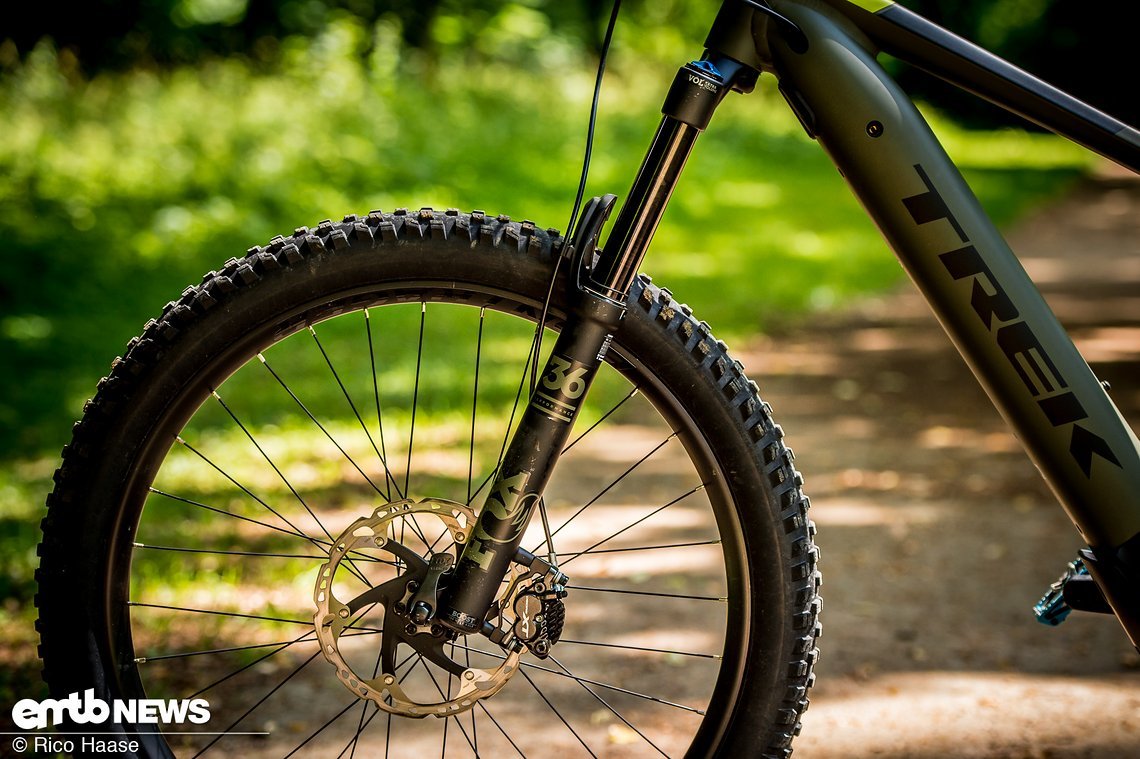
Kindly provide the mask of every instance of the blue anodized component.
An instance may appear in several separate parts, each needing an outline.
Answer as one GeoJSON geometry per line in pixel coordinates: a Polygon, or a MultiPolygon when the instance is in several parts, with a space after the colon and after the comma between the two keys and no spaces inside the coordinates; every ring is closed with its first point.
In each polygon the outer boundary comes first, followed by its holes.
{"type": "Polygon", "coordinates": [[[718,81],[723,81],[722,75],[719,69],[709,60],[699,60],[690,62],[689,66],[696,68],[707,74],[712,78],[718,81]]]}
{"type": "Polygon", "coordinates": [[[1082,559],[1078,558],[1069,564],[1064,575],[1051,585],[1049,590],[1033,608],[1037,621],[1045,625],[1056,626],[1065,621],[1072,609],[1065,601],[1063,593],[1065,585],[1074,577],[1089,574],[1082,559]]]}

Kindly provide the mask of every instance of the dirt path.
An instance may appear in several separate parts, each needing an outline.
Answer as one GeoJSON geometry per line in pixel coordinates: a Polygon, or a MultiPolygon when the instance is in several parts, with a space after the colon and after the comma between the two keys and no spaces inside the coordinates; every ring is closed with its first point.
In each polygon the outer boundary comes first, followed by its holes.
{"type": "MultiPolygon", "coordinates": [[[[1140,757],[1140,661],[1113,619],[1079,614],[1055,630],[1035,623],[1029,608],[1080,547],[1078,536],[912,287],[755,344],[742,357],[784,426],[806,478],[823,556],[825,614],[819,680],[796,752],[800,757],[1140,757]]],[[[1011,243],[1101,379],[1111,382],[1114,400],[1135,426],[1140,422],[1140,182],[1116,176],[1089,181],[1066,201],[1027,220],[1010,234],[1011,243]]]]}

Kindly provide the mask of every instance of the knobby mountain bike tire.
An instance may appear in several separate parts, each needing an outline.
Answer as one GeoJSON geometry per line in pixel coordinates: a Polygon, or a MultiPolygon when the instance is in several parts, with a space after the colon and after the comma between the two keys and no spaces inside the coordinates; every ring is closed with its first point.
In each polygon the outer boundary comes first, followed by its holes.
{"type": "MultiPolygon", "coordinates": [[[[568,576],[564,629],[546,659],[526,653],[501,691],[443,718],[394,715],[349,691],[323,653],[314,631],[314,581],[343,530],[389,505],[434,499],[478,509],[511,428],[529,395],[528,348],[562,241],[556,231],[485,215],[425,210],[351,216],[275,239],[210,273],[148,324],[100,384],[63,455],[43,527],[37,598],[44,676],[55,698],[89,689],[106,702],[146,698],[208,702],[209,722],[82,724],[75,729],[125,734],[140,741],[139,755],[471,756],[667,755],[788,756],[814,678],[820,577],[802,482],[769,407],[708,327],[645,276],[633,283],[626,316],[544,500],[559,565],[568,576]]],[[[416,699],[444,701],[460,690],[459,675],[404,646],[391,674],[416,699]]],[[[341,634],[337,645],[356,678],[379,676],[382,609],[367,605],[341,634]]],[[[426,512],[371,523],[420,557],[461,542],[462,534],[426,512]]],[[[332,584],[345,599],[398,575],[408,560],[363,548],[346,553],[332,584]]],[[[451,639],[441,649],[456,666],[494,669],[506,653],[484,636],[451,639]]],[[[569,282],[558,282],[548,325],[557,331],[566,312],[569,282]]],[[[523,546],[546,556],[545,534],[536,515],[523,546]]]]}

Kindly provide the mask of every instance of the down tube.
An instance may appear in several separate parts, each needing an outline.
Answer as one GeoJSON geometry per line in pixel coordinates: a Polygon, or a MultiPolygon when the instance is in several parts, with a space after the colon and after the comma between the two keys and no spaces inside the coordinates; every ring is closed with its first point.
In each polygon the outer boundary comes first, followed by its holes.
{"type": "Polygon", "coordinates": [[[772,34],[771,51],[783,87],[797,92],[813,113],[816,135],[860,199],[999,410],[1009,422],[1090,546],[1113,550],[1140,533],[1140,444],[912,103],[882,69],[854,29],[849,34],[844,21],[796,4],[781,5],[806,32],[811,44],[806,52],[797,55],[772,34]]]}

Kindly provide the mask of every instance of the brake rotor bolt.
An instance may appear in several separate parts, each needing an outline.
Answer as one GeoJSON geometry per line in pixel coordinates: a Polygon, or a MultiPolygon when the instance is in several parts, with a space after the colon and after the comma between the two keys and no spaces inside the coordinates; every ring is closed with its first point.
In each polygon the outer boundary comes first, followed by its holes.
{"type": "Polygon", "coordinates": [[[341,618],[347,618],[351,615],[348,607],[340,609],[338,613],[341,618]]]}
{"type": "Polygon", "coordinates": [[[431,607],[423,602],[418,602],[413,608],[410,615],[413,622],[420,626],[427,623],[431,615],[431,607]]]}
{"type": "Polygon", "coordinates": [[[475,676],[475,672],[468,670],[464,672],[463,678],[467,680],[473,680],[475,676]]]}

